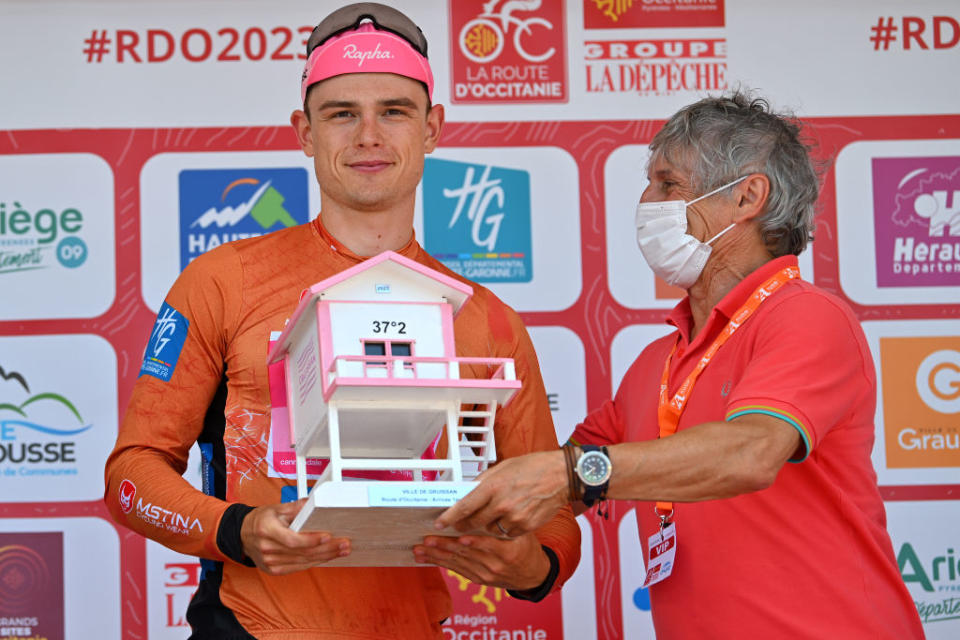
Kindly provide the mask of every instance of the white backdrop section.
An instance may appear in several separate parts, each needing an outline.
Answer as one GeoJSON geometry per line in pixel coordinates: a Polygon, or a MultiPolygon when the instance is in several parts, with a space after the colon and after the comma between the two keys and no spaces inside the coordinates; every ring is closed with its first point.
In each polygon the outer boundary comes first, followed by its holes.
{"type": "Polygon", "coordinates": [[[111,306],[115,295],[114,214],[114,176],[108,164],[100,156],[84,153],[62,154],[19,154],[0,157],[0,320],[67,318],[87,318],[99,316],[111,306]]]}
{"type": "Polygon", "coordinates": [[[578,517],[577,522],[581,531],[582,552],[580,562],[574,574],[563,587],[561,592],[563,625],[563,637],[572,640],[594,640],[597,636],[597,608],[595,584],[595,569],[593,549],[594,543],[591,526],[585,517],[578,517]]]}
{"type": "Polygon", "coordinates": [[[664,323],[660,325],[633,325],[626,327],[616,334],[611,343],[611,372],[612,394],[615,394],[625,374],[644,348],[657,339],[675,331],[674,326],[664,323]]]}
{"type": "MultiPolygon", "coordinates": [[[[845,147],[839,154],[836,162],[838,251],[840,280],[844,291],[851,299],[864,304],[953,304],[960,300],[960,286],[878,286],[878,274],[876,266],[889,258],[877,255],[877,228],[878,222],[893,228],[893,223],[889,219],[878,221],[875,209],[874,182],[871,164],[874,159],[950,157],[955,165],[960,152],[960,140],[902,140],[898,141],[869,141],[855,142],[845,147]]],[[[938,236],[929,233],[930,245],[940,247],[953,243],[951,263],[960,270],[960,221],[956,221],[938,236]]],[[[948,196],[954,218],[960,218],[959,191],[953,191],[952,196],[948,196]]],[[[917,171],[902,177],[903,184],[909,182],[917,171]]],[[[935,248],[931,253],[931,263],[938,252],[935,248]]]]}
{"type": "Polygon", "coordinates": [[[110,343],[96,335],[44,335],[40,336],[0,337],[0,365],[6,373],[0,380],[0,406],[0,428],[0,470],[4,499],[42,502],[81,501],[101,500],[103,493],[103,467],[116,439],[118,424],[117,358],[110,343]]]}
{"type": "Polygon", "coordinates": [[[619,553],[619,566],[621,582],[621,599],[623,626],[623,637],[633,640],[655,639],[655,635],[650,608],[649,591],[642,587],[646,573],[644,556],[639,534],[635,509],[631,509],[622,519],[618,527],[619,553]]]}
{"type": "MultiPolygon", "coordinates": [[[[489,288],[510,306],[519,311],[559,311],[567,308],[578,299],[582,286],[579,192],[579,180],[576,162],[568,152],[556,147],[517,147],[471,148],[444,147],[435,151],[429,158],[524,171],[530,175],[530,227],[532,247],[532,280],[528,282],[479,282],[489,288]]],[[[422,185],[418,189],[414,226],[418,239],[424,244],[423,198],[422,185]]],[[[449,185],[451,189],[462,186],[458,183],[449,185]]],[[[461,228],[466,230],[465,221],[460,221],[461,228]]]]}
{"type": "Polygon", "coordinates": [[[99,518],[78,517],[70,518],[4,518],[0,524],[4,532],[63,532],[64,637],[68,640],[110,639],[121,638],[120,587],[121,583],[119,541],[116,531],[111,525],[99,518]]]}
{"type": "MultiPolygon", "coordinates": [[[[0,24],[18,25],[0,37],[0,59],[19,61],[0,74],[0,95],[18,97],[4,102],[4,127],[15,129],[69,127],[240,126],[281,124],[298,105],[304,34],[298,29],[315,25],[328,11],[348,3],[298,0],[279,4],[248,0],[58,2],[7,1],[0,5],[0,24]],[[122,91],[96,91],[92,87],[123,87],[122,91]],[[64,96],[69,96],[69,108],[64,110],[64,96]],[[150,30],[169,34],[149,36],[150,30]]],[[[699,95],[700,90],[650,91],[587,91],[588,42],[627,40],[718,40],[735,44],[723,53],[726,84],[746,83],[799,108],[806,115],[948,114],[956,110],[955,64],[957,47],[935,47],[933,17],[957,15],[953,0],[928,0],[907,5],[897,0],[870,2],[812,0],[802,3],[775,3],[764,0],[726,0],[725,27],[641,30],[584,29],[584,2],[566,0],[564,24],[551,24],[546,33],[565,31],[565,40],[554,56],[566,56],[567,103],[500,105],[451,105],[450,95],[452,42],[448,2],[412,0],[390,3],[409,14],[428,36],[435,83],[435,102],[448,104],[448,118],[454,121],[608,119],[663,118],[699,95]],[[914,39],[907,50],[903,16],[921,17],[925,50],[914,39]],[[885,31],[888,17],[896,30],[885,31]]],[[[948,27],[940,41],[951,39],[948,27]]]]}
{"type": "MultiPolygon", "coordinates": [[[[313,219],[320,209],[320,194],[311,158],[298,151],[264,151],[252,152],[164,153],[153,156],[144,164],[140,177],[140,193],[142,284],[144,301],[151,310],[158,311],[169,289],[181,271],[179,246],[181,234],[185,233],[180,224],[180,190],[178,179],[181,171],[200,169],[257,169],[301,167],[307,171],[309,218],[313,219]]],[[[227,226],[223,231],[230,232],[227,226]]]]}
{"type": "MultiPolygon", "coordinates": [[[[656,298],[655,276],[640,252],[636,240],[635,211],[641,196],[649,183],[646,176],[648,145],[626,145],[613,150],[604,166],[605,212],[605,233],[607,245],[607,263],[610,291],[618,303],[630,308],[672,308],[679,302],[679,298],[656,298]]],[[[814,282],[812,242],[798,258],[801,274],[806,281],[814,282]]]]}
{"type": "Polygon", "coordinates": [[[561,445],[569,438],[577,424],[583,420],[587,413],[585,355],[583,344],[575,332],[563,327],[536,326],[528,328],[529,334],[536,350],[545,387],[551,406],[551,410],[558,441],[561,445]]]}
{"type": "Polygon", "coordinates": [[[895,387],[883,374],[899,373],[903,365],[898,360],[884,361],[892,355],[883,352],[880,341],[887,340],[888,344],[916,350],[923,361],[943,349],[948,357],[941,366],[942,386],[940,397],[952,397],[954,406],[958,403],[957,393],[960,388],[960,353],[954,345],[960,344],[960,324],[955,320],[909,320],[905,321],[869,321],[862,323],[872,355],[877,375],[878,392],[876,418],[876,435],[872,458],[880,485],[919,485],[956,484],[958,477],[956,464],[949,466],[929,466],[921,455],[911,457],[917,461],[914,466],[891,467],[888,463],[888,440],[905,445],[912,450],[923,448],[933,451],[933,443],[923,441],[923,435],[935,432],[946,436],[945,444],[937,448],[941,451],[952,449],[955,456],[960,455],[955,444],[960,426],[960,405],[951,413],[936,411],[924,401],[924,391],[916,386],[925,383],[916,376],[920,367],[912,368],[906,372],[907,383],[895,387]],[[885,423],[885,401],[900,406],[910,403],[917,423],[889,425],[885,423]],[[918,426],[929,411],[933,411],[935,424],[918,426]],[[897,431],[888,435],[887,429],[897,431]]]}
{"type": "Polygon", "coordinates": [[[919,502],[889,502],[885,504],[888,520],[887,526],[903,577],[920,613],[928,640],[954,640],[960,636],[960,551],[957,534],[960,529],[960,504],[956,500],[919,502]],[[931,524],[930,513],[936,513],[936,526],[918,526],[918,522],[931,524]]]}

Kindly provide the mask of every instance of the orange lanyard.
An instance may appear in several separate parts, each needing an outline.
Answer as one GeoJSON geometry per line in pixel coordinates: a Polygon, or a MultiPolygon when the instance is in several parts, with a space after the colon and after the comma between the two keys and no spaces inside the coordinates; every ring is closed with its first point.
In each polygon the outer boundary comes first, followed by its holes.
{"type": "MultiPolygon", "coordinates": [[[[660,439],[672,435],[676,432],[680,418],[692,391],[699,377],[723,344],[739,329],[764,301],[790,280],[801,277],[796,266],[788,266],[775,274],[758,287],[744,304],[733,315],[724,328],[699,361],[694,369],[686,378],[672,398],[668,398],[668,388],[670,364],[679,344],[679,336],[666,360],[661,380],[658,412],[659,434],[660,439]]],[[[656,511],[664,524],[673,515],[673,502],[656,502],[656,511]]]]}

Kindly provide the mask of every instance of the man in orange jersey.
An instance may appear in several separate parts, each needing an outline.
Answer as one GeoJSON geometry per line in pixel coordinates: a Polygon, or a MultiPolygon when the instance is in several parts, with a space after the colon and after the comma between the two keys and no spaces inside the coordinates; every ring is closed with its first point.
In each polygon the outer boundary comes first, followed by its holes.
{"type": "Polygon", "coordinates": [[[627,372],[614,398],[583,420],[562,452],[537,453],[509,460],[480,476],[481,485],[441,516],[439,525],[478,526],[495,522],[517,535],[531,531],[572,500],[581,509],[604,498],[633,500],[647,563],[644,583],[649,589],[657,638],[922,638],[918,614],[901,578],[885,524],[884,509],[870,455],[874,437],[876,379],[869,349],[857,320],[845,302],[801,279],[796,260],[810,239],[819,184],[797,120],[771,112],[765,101],[739,93],[698,101],[675,114],[651,142],[647,185],[636,211],[637,240],[644,256],[656,275],[688,292],[667,319],[677,330],[647,346],[627,372]]]}
{"type": "MultiPolygon", "coordinates": [[[[113,452],[107,463],[105,500],[113,516],[124,525],[175,550],[202,557],[203,575],[187,614],[195,638],[417,638],[441,638],[440,623],[451,614],[451,600],[437,566],[395,568],[328,568],[323,563],[350,553],[350,540],[329,532],[294,532],[288,527],[301,504],[281,501],[281,492],[291,483],[271,470],[267,448],[271,427],[267,363],[268,336],[283,327],[304,289],[387,249],[458,278],[421,249],[412,232],[416,188],[423,170],[424,156],[436,147],[444,120],[443,106],[430,104],[433,83],[423,34],[404,14],[380,4],[362,3],[337,10],[320,23],[310,37],[302,87],[303,108],[290,118],[305,155],[312,157],[321,192],[321,213],[312,222],[259,237],[229,243],[198,257],[181,274],[163,303],[113,452]],[[199,442],[204,464],[204,492],[196,490],[182,478],[193,443],[199,442]],[[149,503],[165,515],[158,519],[139,507],[149,503]]],[[[417,562],[449,568],[476,582],[510,589],[513,596],[537,601],[570,577],[579,559],[579,531],[569,507],[530,534],[505,540],[494,537],[428,538],[410,554],[417,562]]],[[[486,289],[473,284],[475,293],[453,325],[458,348],[473,356],[513,358],[523,386],[508,407],[497,413],[495,436],[500,458],[558,448],[533,346],[517,314],[486,289]]]]}

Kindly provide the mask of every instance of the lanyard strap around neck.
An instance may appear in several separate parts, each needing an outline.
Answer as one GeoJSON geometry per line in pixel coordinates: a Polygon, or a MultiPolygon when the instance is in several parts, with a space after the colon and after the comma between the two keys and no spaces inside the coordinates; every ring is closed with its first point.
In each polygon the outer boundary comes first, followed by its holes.
{"type": "MultiPolygon", "coordinates": [[[[725,327],[706,351],[693,370],[686,378],[672,398],[668,397],[669,372],[671,363],[679,343],[679,336],[666,360],[661,380],[658,412],[659,438],[673,435],[676,431],[682,414],[693,388],[701,374],[721,347],[751,316],[763,302],[789,281],[800,276],[799,270],[791,265],[779,271],[761,284],[732,316],[725,327]]],[[[673,502],[656,502],[656,510],[662,522],[666,522],[673,513],[673,502]]]]}

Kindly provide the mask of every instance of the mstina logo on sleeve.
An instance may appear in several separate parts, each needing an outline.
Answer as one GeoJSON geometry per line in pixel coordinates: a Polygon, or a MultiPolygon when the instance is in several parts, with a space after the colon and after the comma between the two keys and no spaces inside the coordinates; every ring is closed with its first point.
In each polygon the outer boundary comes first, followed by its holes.
{"type": "Polygon", "coordinates": [[[528,171],[431,158],[426,158],[423,178],[424,244],[427,251],[449,268],[477,282],[529,282],[532,278],[531,229],[531,198],[530,175],[528,171]]]}
{"type": "Polygon", "coordinates": [[[161,308],[149,339],[144,355],[143,363],[138,377],[147,374],[164,381],[169,381],[174,371],[187,336],[189,321],[176,309],[165,302],[161,308]]]}
{"type": "Polygon", "coordinates": [[[199,255],[226,242],[261,235],[268,232],[305,223],[309,220],[307,171],[301,167],[262,169],[185,169],[179,175],[181,269],[199,255]]]}
{"type": "Polygon", "coordinates": [[[872,159],[873,192],[877,265],[877,286],[882,287],[927,286],[960,286],[960,157],[943,157],[877,158],[872,159]]]}

